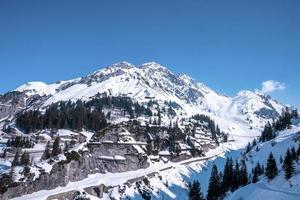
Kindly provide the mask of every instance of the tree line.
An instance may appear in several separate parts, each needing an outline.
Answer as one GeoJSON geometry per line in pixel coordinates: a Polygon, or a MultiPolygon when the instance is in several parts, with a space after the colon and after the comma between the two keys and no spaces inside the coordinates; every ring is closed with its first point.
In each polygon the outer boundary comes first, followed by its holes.
{"type": "MultiPolygon", "coordinates": [[[[268,157],[266,167],[265,167],[258,162],[252,170],[252,173],[248,174],[246,164],[244,160],[234,162],[232,158],[227,158],[226,161],[223,172],[219,172],[217,166],[213,165],[211,172],[207,194],[206,199],[201,191],[201,187],[199,182],[195,181],[191,184],[189,184],[189,193],[188,191],[189,200],[214,200],[223,199],[228,191],[232,192],[236,190],[240,187],[245,186],[250,183],[254,183],[258,182],[261,176],[265,175],[268,179],[270,181],[275,178],[278,174],[278,168],[275,159],[271,151],[268,157]]],[[[299,160],[300,156],[300,143],[297,150],[293,146],[290,150],[289,147],[286,151],[284,159],[280,159],[280,162],[284,171],[285,177],[288,181],[295,173],[295,163],[299,160]]]]}
{"type": "Polygon", "coordinates": [[[6,146],[8,147],[23,148],[33,148],[34,146],[34,142],[33,142],[27,137],[16,136],[11,139],[7,140],[6,146]]]}
{"type": "Polygon", "coordinates": [[[249,183],[248,174],[246,164],[244,160],[241,160],[241,162],[236,161],[234,162],[232,158],[227,158],[226,161],[223,172],[219,172],[217,166],[214,164],[212,167],[206,199],[201,191],[201,187],[199,182],[195,181],[191,184],[189,184],[189,199],[192,200],[205,200],[203,199],[212,200],[223,199],[227,191],[234,191],[241,186],[245,186],[249,183]]]}
{"type": "Polygon", "coordinates": [[[293,110],[290,112],[288,108],[282,110],[282,113],[280,117],[272,123],[272,124],[268,122],[264,127],[264,128],[261,134],[260,141],[264,142],[267,141],[268,141],[276,137],[276,132],[279,131],[283,130],[287,128],[292,124],[291,120],[299,117],[297,109],[293,110]]]}
{"type": "Polygon", "coordinates": [[[104,108],[115,108],[120,109],[123,114],[128,115],[132,118],[142,115],[147,115],[151,116],[152,114],[151,110],[133,101],[127,97],[98,97],[86,102],[79,100],[75,102],[67,101],[69,102],[62,102],[55,103],[51,105],[45,110],[44,114],[37,110],[30,110],[22,113],[17,117],[16,122],[17,127],[26,133],[32,132],[43,129],[68,129],[80,131],[84,128],[91,131],[97,131],[102,129],[106,127],[108,123],[106,119],[111,117],[111,111],[105,114],[103,111],[104,108]]]}
{"type": "MultiPolygon", "coordinates": [[[[296,150],[294,146],[290,149],[289,147],[286,151],[284,159],[280,158],[280,162],[282,165],[282,169],[284,170],[285,176],[285,177],[287,180],[291,178],[295,173],[295,168],[296,170],[295,163],[299,160],[300,154],[300,143],[296,152],[296,150]]],[[[272,153],[272,151],[269,155],[267,162],[266,171],[265,175],[267,176],[270,181],[278,175],[278,170],[277,166],[276,161],[272,153]]]]}

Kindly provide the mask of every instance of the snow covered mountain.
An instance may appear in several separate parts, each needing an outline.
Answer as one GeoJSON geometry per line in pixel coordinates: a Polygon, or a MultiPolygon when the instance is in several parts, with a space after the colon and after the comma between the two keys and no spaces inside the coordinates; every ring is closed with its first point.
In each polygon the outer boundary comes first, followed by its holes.
{"type": "MultiPolygon", "coordinates": [[[[282,111],[286,106],[268,96],[251,91],[240,91],[234,98],[219,93],[185,74],[176,75],[165,67],[153,62],[135,66],[127,62],[120,62],[82,77],[50,84],[46,84],[42,82],[29,82],[8,93],[0,95],[0,170],[0,198],[5,199],[28,195],[28,199],[47,197],[50,193],[45,194],[39,190],[48,189],[54,197],[57,193],[69,191],[68,195],[76,189],[76,183],[83,186],[79,188],[90,191],[90,187],[97,185],[97,191],[101,190],[103,195],[103,187],[100,182],[108,187],[117,184],[121,185],[134,183],[146,174],[152,176],[158,171],[162,172],[164,181],[168,174],[170,169],[175,166],[190,173],[186,167],[191,163],[205,162],[218,157],[228,151],[238,150],[246,146],[247,142],[260,135],[262,128],[267,122],[279,117],[282,111]],[[138,170],[135,175],[130,170],[138,170]],[[110,174],[113,173],[113,181],[110,174]],[[57,186],[63,186],[60,190],[57,186]]],[[[173,181],[180,181],[180,176],[176,170],[173,181]]],[[[186,191],[183,181],[178,191],[186,191]]],[[[203,170],[196,164],[194,170],[203,170]]],[[[161,187],[166,187],[165,183],[160,182],[161,187]]],[[[168,194],[171,200],[175,195],[168,194]]],[[[115,187],[109,192],[115,192],[115,187]]],[[[132,189],[128,192],[137,192],[132,189]]]]}
{"type": "Polygon", "coordinates": [[[81,99],[86,100],[90,99],[99,93],[105,93],[115,96],[127,96],[138,102],[146,102],[150,100],[157,100],[162,103],[166,101],[172,101],[179,105],[179,111],[189,115],[200,113],[208,113],[218,117],[235,118],[235,120],[245,122],[251,126],[260,128],[264,125],[266,121],[278,116],[285,106],[279,103],[268,96],[250,91],[241,91],[234,97],[225,96],[215,91],[203,84],[196,81],[187,75],[183,74],[177,76],[165,67],[153,62],[143,64],[137,67],[127,62],[120,62],[83,77],[67,81],[61,81],[54,84],[47,84],[40,82],[30,82],[23,85],[15,90],[24,93],[29,97],[35,95],[46,96],[43,106],[47,106],[55,102],[81,99]]]}

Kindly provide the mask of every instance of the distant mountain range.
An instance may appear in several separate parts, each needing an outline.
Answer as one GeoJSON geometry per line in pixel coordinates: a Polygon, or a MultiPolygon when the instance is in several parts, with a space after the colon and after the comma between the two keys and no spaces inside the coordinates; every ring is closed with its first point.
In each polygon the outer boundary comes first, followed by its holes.
{"type": "MultiPolygon", "coordinates": [[[[139,66],[135,66],[127,62],[120,62],[82,77],[66,81],[62,81],[52,84],[46,84],[42,82],[29,82],[19,87],[15,90],[24,94],[24,100],[32,98],[30,97],[39,96],[43,98],[37,102],[43,107],[55,102],[81,99],[86,100],[90,99],[99,93],[106,93],[113,96],[127,96],[138,102],[146,102],[150,100],[156,100],[160,102],[169,101],[175,102],[179,106],[177,111],[189,115],[200,113],[208,113],[213,116],[230,118],[247,123],[251,126],[256,127],[262,127],[266,121],[279,116],[284,105],[280,103],[268,96],[247,90],[241,91],[234,97],[223,95],[215,91],[185,74],[176,75],[166,68],[155,62],[146,63],[139,66]]],[[[2,97],[0,100],[1,104],[0,109],[4,109],[5,105],[9,103],[10,99],[2,97]]],[[[0,112],[0,117],[7,117],[2,113],[0,112]]]]}

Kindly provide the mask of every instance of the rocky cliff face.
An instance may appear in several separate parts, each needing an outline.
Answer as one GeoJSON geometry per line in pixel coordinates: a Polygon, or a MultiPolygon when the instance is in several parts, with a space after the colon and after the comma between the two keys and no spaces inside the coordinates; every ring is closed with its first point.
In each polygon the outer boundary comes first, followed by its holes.
{"type": "MultiPolygon", "coordinates": [[[[33,180],[33,175],[29,177],[26,182],[20,182],[11,187],[4,193],[0,195],[0,199],[4,200],[8,200],[12,198],[21,196],[26,194],[30,194],[37,191],[42,190],[46,190],[53,189],[59,186],[65,186],[67,183],[81,180],[88,177],[89,174],[98,173],[104,173],[109,172],[114,173],[127,171],[131,170],[135,170],[148,167],[147,157],[139,155],[135,155],[129,154],[125,155],[125,160],[121,159],[106,159],[100,156],[104,153],[99,154],[99,152],[103,152],[104,149],[109,150],[106,148],[93,146],[90,152],[82,152],[79,160],[73,160],[69,163],[56,163],[53,167],[50,173],[42,173],[37,179],[33,180]]],[[[119,145],[108,145],[109,149],[115,149],[116,152],[119,145]]]]}
{"type": "Polygon", "coordinates": [[[4,118],[10,115],[12,115],[25,106],[26,100],[25,102],[25,97],[26,95],[20,92],[10,92],[0,96],[0,119],[4,118]]]}

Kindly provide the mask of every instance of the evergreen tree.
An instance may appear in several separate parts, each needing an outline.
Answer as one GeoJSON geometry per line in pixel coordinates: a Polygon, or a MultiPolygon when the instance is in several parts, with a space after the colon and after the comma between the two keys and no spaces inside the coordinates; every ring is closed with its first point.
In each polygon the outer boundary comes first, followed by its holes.
{"type": "Polygon", "coordinates": [[[251,151],[252,146],[251,145],[248,141],[247,147],[246,145],[245,152],[246,154],[251,151]]]}
{"type": "Polygon", "coordinates": [[[299,159],[300,154],[300,142],[297,150],[297,156],[299,159]]]}
{"type": "Polygon", "coordinates": [[[262,166],[261,168],[259,161],[253,170],[253,172],[252,183],[256,183],[258,180],[259,176],[263,174],[262,166]]]}
{"type": "Polygon", "coordinates": [[[158,116],[157,114],[158,118],[158,125],[161,125],[162,120],[161,117],[161,112],[159,108],[158,110],[158,116]]]}
{"type": "Polygon", "coordinates": [[[238,162],[236,159],[236,161],[233,174],[233,180],[231,190],[232,191],[236,190],[239,186],[240,184],[240,175],[239,177],[240,173],[240,169],[239,169],[240,167],[238,162]]]}
{"type": "Polygon", "coordinates": [[[232,158],[227,158],[226,161],[226,163],[224,167],[222,183],[222,189],[224,189],[224,192],[228,191],[232,185],[233,179],[233,162],[232,158]]]}
{"type": "Polygon", "coordinates": [[[255,168],[255,169],[258,173],[259,176],[263,174],[262,167],[261,167],[259,162],[258,162],[255,168]]]}
{"type": "Polygon", "coordinates": [[[265,171],[267,172],[265,172],[267,177],[268,177],[269,180],[272,180],[276,175],[277,177],[278,171],[276,163],[276,160],[274,158],[272,153],[271,152],[267,161],[267,165],[265,171]]]}
{"type": "Polygon", "coordinates": [[[244,186],[248,184],[248,174],[246,164],[244,160],[241,161],[240,177],[240,183],[243,187],[244,186]]]}
{"type": "Polygon", "coordinates": [[[252,143],[252,147],[256,146],[257,142],[256,139],[253,139],[252,143]]]}
{"type": "Polygon", "coordinates": [[[24,166],[29,165],[30,165],[30,158],[29,153],[25,151],[22,155],[21,157],[21,161],[20,164],[22,165],[26,165],[24,166]]]}
{"type": "Polygon", "coordinates": [[[41,160],[45,160],[49,159],[51,155],[50,153],[49,144],[50,146],[49,142],[48,142],[42,155],[41,160]]]}
{"type": "Polygon", "coordinates": [[[12,140],[8,139],[6,145],[8,147],[12,146],[11,145],[11,141],[12,140]]]}
{"type": "Polygon", "coordinates": [[[274,138],[273,131],[271,124],[268,122],[265,126],[263,131],[261,135],[261,138],[260,138],[262,142],[268,141],[274,138]]]}
{"type": "Polygon", "coordinates": [[[207,200],[217,200],[219,198],[220,194],[220,178],[218,172],[217,166],[215,165],[213,165],[210,178],[209,180],[209,184],[207,194],[207,200]]]}
{"type": "Polygon", "coordinates": [[[252,183],[256,183],[258,180],[258,172],[255,168],[254,173],[252,179],[252,183]]]}
{"type": "Polygon", "coordinates": [[[288,109],[288,108],[282,110],[282,113],[278,120],[275,122],[274,127],[275,131],[283,130],[290,126],[291,124],[292,115],[291,114],[288,109]]]}
{"type": "Polygon", "coordinates": [[[69,146],[67,141],[65,141],[64,146],[64,152],[68,152],[69,150],[69,146]]]}
{"type": "Polygon", "coordinates": [[[293,160],[296,160],[297,159],[297,155],[294,145],[291,149],[291,155],[293,160]]]}
{"type": "Polygon", "coordinates": [[[4,158],[5,159],[7,155],[7,148],[5,148],[2,154],[2,158],[4,158]]]}
{"type": "Polygon", "coordinates": [[[27,165],[26,164],[23,170],[23,174],[26,176],[28,176],[30,173],[30,167],[27,165]]]}
{"type": "Polygon", "coordinates": [[[290,113],[288,108],[286,108],[284,112],[283,118],[284,128],[285,128],[291,125],[291,121],[292,117],[291,113],[290,113]]]}
{"type": "Polygon", "coordinates": [[[20,157],[19,153],[19,149],[18,148],[15,154],[14,158],[12,162],[12,166],[14,167],[18,165],[19,165],[19,161],[20,157]]]}
{"type": "Polygon", "coordinates": [[[285,175],[286,179],[292,178],[291,177],[295,171],[295,168],[293,160],[292,155],[289,149],[288,149],[286,153],[286,155],[284,159],[283,168],[285,172],[285,175]]]}
{"type": "Polygon", "coordinates": [[[203,193],[202,195],[200,183],[198,181],[194,181],[191,185],[190,183],[189,191],[189,195],[188,193],[189,199],[190,200],[204,200],[203,193]]]}
{"type": "Polygon", "coordinates": [[[256,146],[256,152],[260,151],[259,150],[258,146],[256,146]]]}
{"type": "Polygon", "coordinates": [[[52,151],[51,156],[54,156],[52,157],[59,155],[61,152],[60,142],[60,138],[61,137],[57,136],[53,144],[53,148],[52,151]]]}

